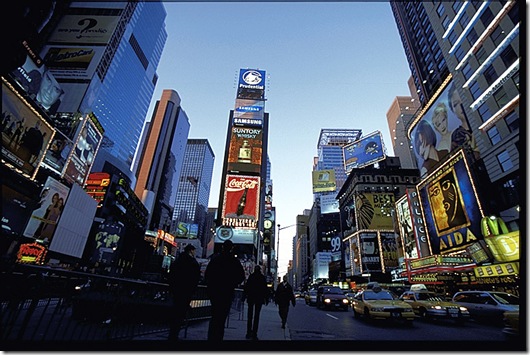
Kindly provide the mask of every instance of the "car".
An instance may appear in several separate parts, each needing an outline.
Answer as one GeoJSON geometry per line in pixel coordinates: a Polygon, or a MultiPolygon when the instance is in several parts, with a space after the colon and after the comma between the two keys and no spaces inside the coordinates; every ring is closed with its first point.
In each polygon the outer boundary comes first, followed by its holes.
{"type": "Polygon", "coordinates": [[[417,291],[405,291],[399,298],[412,306],[415,314],[420,317],[426,319],[448,319],[453,320],[457,323],[463,323],[471,317],[466,307],[459,305],[455,303],[446,301],[443,296],[434,292],[426,290],[419,290],[417,291]]]}
{"type": "Polygon", "coordinates": [[[405,323],[408,325],[412,325],[415,318],[413,307],[404,301],[397,299],[393,293],[388,290],[382,289],[380,286],[376,285],[368,289],[360,291],[353,297],[352,307],[355,318],[363,317],[368,320],[383,319],[400,321],[405,323]]]}
{"type": "Polygon", "coordinates": [[[351,304],[353,300],[353,296],[354,298],[355,294],[354,292],[345,292],[345,294],[351,306],[351,304]]]}
{"type": "Polygon", "coordinates": [[[520,335],[519,328],[519,311],[505,311],[503,314],[503,320],[504,326],[502,329],[502,333],[503,333],[508,337],[517,337],[520,335]]]}
{"type": "Polygon", "coordinates": [[[519,311],[519,297],[506,292],[492,291],[482,291],[476,290],[474,291],[464,291],[456,292],[452,298],[452,302],[467,308],[472,318],[477,321],[486,321],[492,323],[502,324],[504,311],[519,311]]]}
{"type": "Polygon", "coordinates": [[[317,290],[317,295],[316,304],[317,308],[322,308],[326,309],[333,308],[340,308],[348,312],[349,306],[349,301],[341,288],[336,286],[328,286],[319,286],[317,290]]]}
{"type": "Polygon", "coordinates": [[[317,295],[317,290],[315,289],[310,289],[312,290],[308,290],[305,295],[305,300],[306,304],[310,306],[314,306],[316,305],[317,295]]]}

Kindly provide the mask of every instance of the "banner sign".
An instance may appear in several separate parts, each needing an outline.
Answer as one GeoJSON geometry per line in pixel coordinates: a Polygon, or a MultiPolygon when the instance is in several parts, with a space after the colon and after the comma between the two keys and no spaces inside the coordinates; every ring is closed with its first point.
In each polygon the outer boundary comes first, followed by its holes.
{"type": "Polygon", "coordinates": [[[365,166],[373,164],[386,158],[381,133],[378,131],[375,132],[350,144],[343,147],[343,151],[344,167],[347,175],[350,173],[353,168],[361,168],[365,166]]]}

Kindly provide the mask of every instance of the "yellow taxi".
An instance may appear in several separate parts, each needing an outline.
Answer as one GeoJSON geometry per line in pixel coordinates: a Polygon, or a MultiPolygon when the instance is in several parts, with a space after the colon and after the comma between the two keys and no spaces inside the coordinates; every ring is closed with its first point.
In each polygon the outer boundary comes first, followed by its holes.
{"type": "Polygon", "coordinates": [[[467,308],[452,302],[445,301],[442,296],[434,292],[426,290],[405,291],[399,298],[411,305],[416,315],[424,319],[448,319],[453,320],[457,323],[461,324],[470,318],[470,314],[467,308]]]}
{"type": "Polygon", "coordinates": [[[361,315],[368,320],[377,319],[386,319],[404,322],[408,325],[412,325],[415,318],[415,314],[413,310],[412,306],[401,300],[398,300],[393,293],[388,290],[382,289],[377,283],[369,289],[363,290],[359,292],[353,297],[352,304],[353,313],[355,318],[359,318],[361,315]]]}

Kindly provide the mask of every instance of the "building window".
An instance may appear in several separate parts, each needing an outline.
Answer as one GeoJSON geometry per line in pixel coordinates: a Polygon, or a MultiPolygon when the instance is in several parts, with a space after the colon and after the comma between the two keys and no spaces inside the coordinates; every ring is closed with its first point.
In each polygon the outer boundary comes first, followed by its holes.
{"type": "Polygon", "coordinates": [[[493,65],[491,65],[484,71],[483,75],[489,86],[490,85],[498,78],[498,75],[493,65]]]}
{"type": "Polygon", "coordinates": [[[508,13],[509,18],[511,19],[514,25],[515,25],[520,22],[519,11],[519,6],[513,6],[509,12],[508,13]]]}
{"type": "Polygon", "coordinates": [[[434,60],[437,61],[439,61],[437,60],[441,57],[442,53],[440,48],[439,47],[436,51],[435,55],[434,56],[434,60]]]}
{"type": "Polygon", "coordinates": [[[472,96],[475,101],[482,93],[482,90],[481,90],[479,85],[478,82],[475,81],[470,87],[469,89],[472,96]]]}
{"type": "Polygon", "coordinates": [[[490,37],[496,46],[500,46],[499,45],[503,40],[505,37],[504,32],[500,26],[497,26],[493,32],[491,33],[490,37]]]}
{"type": "Polygon", "coordinates": [[[442,68],[444,68],[446,63],[444,58],[441,58],[440,62],[438,63],[437,67],[441,72],[442,68]]]}
{"type": "Polygon", "coordinates": [[[465,28],[469,22],[469,17],[466,12],[464,12],[461,17],[459,21],[460,25],[461,23],[462,28],[465,28]]]}
{"type": "Polygon", "coordinates": [[[513,48],[510,44],[501,52],[500,56],[502,60],[506,67],[508,67],[516,61],[518,57],[513,48]]]}
{"type": "Polygon", "coordinates": [[[499,164],[500,164],[503,171],[504,172],[511,170],[513,168],[513,164],[512,162],[509,154],[508,151],[504,150],[504,151],[498,154],[497,157],[499,164]]]}
{"type": "Polygon", "coordinates": [[[469,43],[470,47],[474,45],[478,38],[478,36],[474,28],[471,28],[467,36],[466,37],[469,43]]]}
{"type": "Polygon", "coordinates": [[[442,24],[442,26],[446,31],[451,21],[449,17],[447,16],[446,16],[443,21],[442,24]]]}
{"type": "Polygon", "coordinates": [[[500,87],[493,95],[493,96],[496,102],[499,107],[500,108],[507,104],[509,100],[507,95],[506,92],[503,87],[500,87]]]}
{"type": "MultiPolygon", "coordinates": [[[[492,12],[489,8],[489,7],[485,9],[480,17],[480,19],[484,27],[487,28],[489,24],[490,24],[494,17],[492,12]]],[[[482,6],[482,2],[478,1],[480,7],[481,4],[482,6]]]]}
{"type": "Polygon", "coordinates": [[[456,31],[452,31],[448,38],[448,40],[452,47],[456,41],[457,37],[457,36],[455,32],[456,31]]]}
{"type": "Polygon", "coordinates": [[[519,84],[520,78],[519,71],[517,71],[512,77],[512,79],[514,83],[518,90],[520,90],[519,84]]]}
{"type": "Polygon", "coordinates": [[[471,65],[468,63],[463,67],[462,72],[462,73],[465,79],[468,80],[471,76],[472,72],[471,65]]]}
{"type": "Polygon", "coordinates": [[[441,18],[441,17],[444,13],[445,12],[445,8],[443,2],[440,2],[440,3],[437,8],[436,11],[439,17],[441,18]]]}
{"type": "Polygon", "coordinates": [[[477,50],[477,51],[475,55],[476,58],[479,63],[479,64],[483,64],[487,56],[486,52],[482,46],[477,50]]]}
{"type": "Polygon", "coordinates": [[[457,13],[462,4],[463,3],[459,1],[455,1],[452,6],[453,11],[456,13],[457,13]]]}
{"type": "Polygon", "coordinates": [[[510,131],[511,132],[513,132],[519,130],[519,117],[516,113],[515,111],[512,111],[505,119],[506,124],[510,131]]]}
{"type": "Polygon", "coordinates": [[[460,45],[457,50],[456,50],[454,54],[458,62],[460,62],[463,58],[465,54],[464,51],[460,45]]]}
{"type": "Polygon", "coordinates": [[[477,111],[482,121],[483,122],[487,121],[492,115],[486,103],[484,103],[479,107],[477,111]]]}
{"type": "Polygon", "coordinates": [[[497,126],[494,126],[488,130],[487,133],[492,145],[494,145],[500,142],[501,141],[501,137],[497,128],[495,127],[497,126]]]}

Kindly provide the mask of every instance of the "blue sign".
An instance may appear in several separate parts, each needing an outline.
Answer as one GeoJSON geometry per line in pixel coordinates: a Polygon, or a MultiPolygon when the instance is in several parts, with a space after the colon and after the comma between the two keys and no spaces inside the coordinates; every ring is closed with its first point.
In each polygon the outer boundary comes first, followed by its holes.
{"type": "Polygon", "coordinates": [[[385,159],[386,157],[382,141],[381,132],[377,131],[350,144],[343,147],[344,165],[346,174],[350,173],[353,168],[361,168],[363,167],[385,159]]]}

